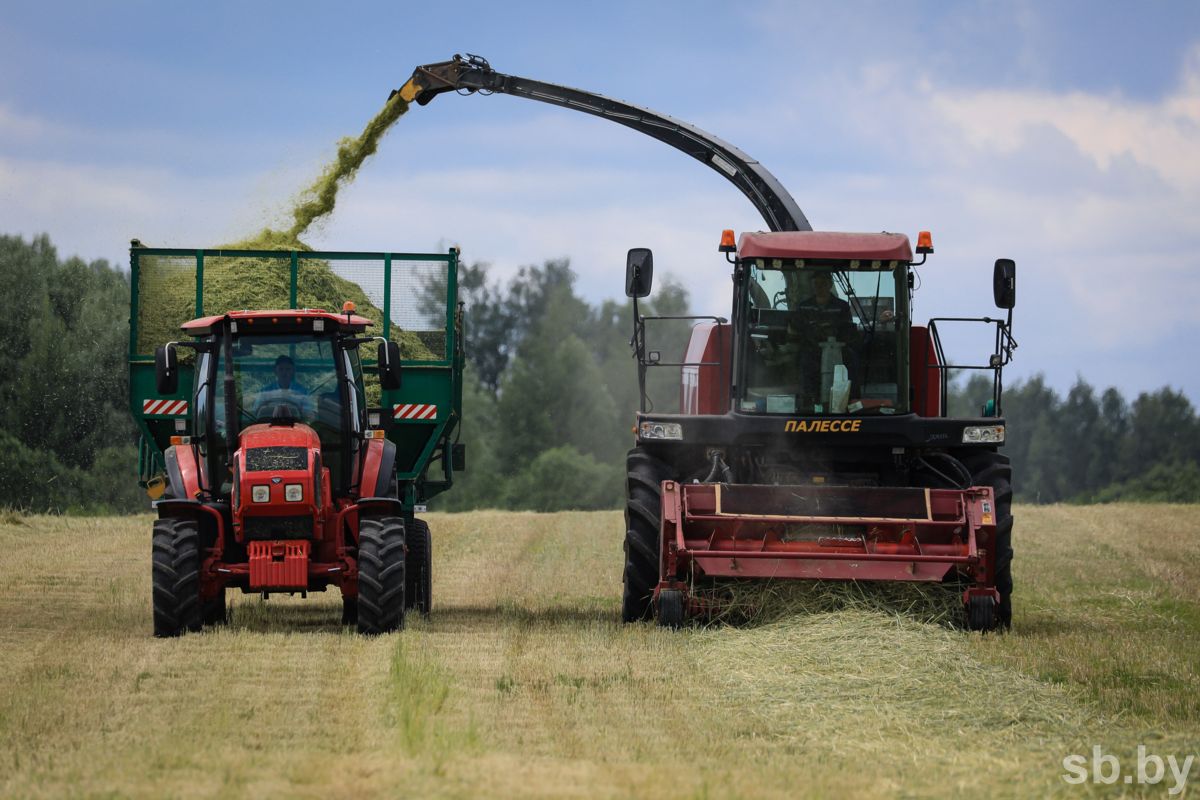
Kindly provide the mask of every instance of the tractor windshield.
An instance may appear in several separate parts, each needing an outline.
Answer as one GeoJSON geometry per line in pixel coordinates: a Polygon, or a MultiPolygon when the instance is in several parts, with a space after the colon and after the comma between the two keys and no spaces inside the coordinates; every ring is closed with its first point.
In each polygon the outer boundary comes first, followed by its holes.
{"type": "Polygon", "coordinates": [[[821,266],[790,259],[758,259],[750,262],[746,315],[747,333],[745,348],[743,390],[738,406],[743,413],[817,414],[891,414],[907,410],[906,327],[897,323],[905,318],[905,295],[898,295],[895,263],[863,262],[861,268],[848,269],[846,263],[821,266]]]}
{"type": "MultiPolygon", "coordinates": [[[[233,366],[236,390],[238,432],[253,424],[286,419],[310,425],[320,438],[325,465],[331,468],[336,483],[342,482],[342,453],[356,445],[364,411],[364,401],[359,390],[361,375],[356,353],[337,346],[333,336],[315,337],[310,333],[295,335],[239,335],[233,346],[233,366]],[[339,373],[350,379],[343,382],[349,393],[350,413],[346,413],[339,382],[339,373]]],[[[223,463],[226,426],[223,347],[218,346],[212,357],[206,357],[198,376],[202,383],[197,390],[198,418],[205,429],[210,426],[215,436],[205,437],[216,463],[223,463]]]]}

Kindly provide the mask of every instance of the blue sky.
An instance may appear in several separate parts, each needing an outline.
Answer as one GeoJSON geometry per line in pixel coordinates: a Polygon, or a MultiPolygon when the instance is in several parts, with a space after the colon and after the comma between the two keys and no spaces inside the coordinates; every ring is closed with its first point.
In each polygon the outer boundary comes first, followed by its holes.
{"type": "MultiPolygon", "coordinates": [[[[1200,399],[1195,353],[1200,323],[1200,3],[989,3],[707,3],[501,4],[305,3],[46,3],[6,7],[0,30],[0,232],[28,235],[47,231],[65,254],[122,261],[130,237],[165,246],[205,246],[232,240],[273,221],[327,160],[338,137],[357,132],[416,66],[463,52],[483,53],[499,71],[590,89],[688,120],[749,152],[781,179],[818,229],[933,231],[937,252],[922,270],[916,312],[922,316],[990,313],[990,263],[1001,255],[1018,261],[1017,358],[1008,380],[1041,372],[1062,391],[1079,376],[1130,394],[1168,384],[1200,399]]],[[[402,118],[310,244],[331,249],[435,250],[457,242],[467,258],[488,261],[499,278],[548,257],[571,256],[583,293],[594,300],[620,293],[625,249],[652,246],[659,271],[673,273],[691,290],[697,312],[727,312],[728,268],[715,250],[721,228],[756,230],[762,223],[737,190],[680,153],[611,123],[516,98],[444,96],[402,118]]],[[[965,337],[953,356],[974,358],[983,343],[965,337]]]]}

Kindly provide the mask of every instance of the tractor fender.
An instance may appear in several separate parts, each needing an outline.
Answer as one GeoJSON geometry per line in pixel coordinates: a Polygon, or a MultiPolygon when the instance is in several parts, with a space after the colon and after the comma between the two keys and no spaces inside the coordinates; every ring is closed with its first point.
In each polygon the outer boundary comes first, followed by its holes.
{"type": "Polygon", "coordinates": [[[395,471],[396,445],[387,439],[371,439],[368,443],[364,456],[359,489],[360,497],[387,497],[390,493],[391,482],[395,471]]]}
{"type": "Polygon", "coordinates": [[[165,497],[169,499],[195,499],[201,491],[201,472],[194,445],[178,445],[168,447],[164,453],[164,461],[168,478],[168,485],[165,497]]]}

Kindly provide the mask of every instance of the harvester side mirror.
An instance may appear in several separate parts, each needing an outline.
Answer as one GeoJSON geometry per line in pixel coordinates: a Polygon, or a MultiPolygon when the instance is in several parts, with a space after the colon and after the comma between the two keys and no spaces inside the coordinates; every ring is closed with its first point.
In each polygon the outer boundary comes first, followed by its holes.
{"type": "Polygon", "coordinates": [[[994,300],[997,307],[1003,309],[1014,309],[1016,296],[1015,289],[1015,260],[1002,258],[995,261],[993,281],[994,300]]]}
{"type": "Polygon", "coordinates": [[[399,348],[396,342],[389,341],[378,344],[378,362],[380,383],[384,390],[398,390],[401,386],[401,360],[399,348]]]}
{"type": "Polygon", "coordinates": [[[628,251],[625,283],[627,298],[642,298],[647,296],[651,290],[653,273],[653,260],[652,251],[647,248],[633,248],[628,251]]]}
{"type": "Polygon", "coordinates": [[[178,391],[178,361],[176,349],[171,345],[157,347],[155,351],[156,389],[158,395],[162,396],[173,395],[178,391]]]}

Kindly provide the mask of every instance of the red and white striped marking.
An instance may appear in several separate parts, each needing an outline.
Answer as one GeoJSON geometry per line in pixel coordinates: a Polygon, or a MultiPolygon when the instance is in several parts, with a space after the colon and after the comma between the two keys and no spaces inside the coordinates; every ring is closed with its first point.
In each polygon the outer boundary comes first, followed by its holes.
{"type": "Polygon", "coordinates": [[[432,404],[402,404],[394,407],[394,419],[413,420],[428,420],[435,419],[437,415],[437,406],[432,404]]]}
{"type": "Polygon", "coordinates": [[[149,416],[177,416],[186,414],[188,411],[189,403],[185,400],[174,400],[170,399],[162,400],[147,399],[143,401],[143,414],[149,416]]]}

